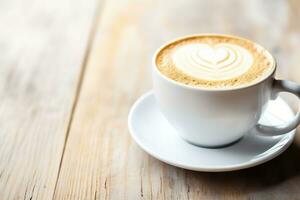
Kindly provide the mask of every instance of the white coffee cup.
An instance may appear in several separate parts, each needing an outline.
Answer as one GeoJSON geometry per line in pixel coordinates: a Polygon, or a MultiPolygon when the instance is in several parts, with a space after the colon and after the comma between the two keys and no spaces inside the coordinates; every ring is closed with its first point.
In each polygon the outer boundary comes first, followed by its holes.
{"type": "Polygon", "coordinates": [[[179,83],[163,75],[158,69],[155,62],[158,50],[153,59],[153,81],[154,93],[158,104],[161,111],[170,124],[174,127],[179,135],[185,140],[193,144],[208,147],[214,147],[223,146],[234,142],[249,133],[253,133],[272,136],[277,135],[284,134],[296,128],[300,121],[300,112],[298,111],[294,119],[283,126],[267,126],[262,124],[258,124],[259,120],[266,108],[269,101],[275,99],[280,92],[288,92],[293,94],[300,98],[300,86],[293,82],[285,80],[275,80],[274,75],[276,68],[276,63],[274,59],[274,69],[272,73],[258,82],[248,86],[242,86],[237,88],[221,89],[197,88],[179,83]]]}

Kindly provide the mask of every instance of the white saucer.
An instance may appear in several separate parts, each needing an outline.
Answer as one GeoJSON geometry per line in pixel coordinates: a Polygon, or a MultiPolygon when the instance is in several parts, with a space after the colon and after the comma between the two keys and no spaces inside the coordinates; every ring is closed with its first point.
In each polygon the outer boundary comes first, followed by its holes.
{"type": "MultiPolygon", "coordinates": [[[[176,132],[166,120],[159,110],[152,92],[151,91],[139,98],[132,107],[129,115],[128,122],[129,128],[131,135],[135,141],[141,148],[154,157],[171,165],[187,169],[198,171],[207,171],[211,172],[230,171],[251,167],[265,162],[277,156],[285,150],[286,150],[293,140],[295,134],[295,130],[281,136],[260,136],[252,134],[247,135],[239,141],[227,147],[214,149],[198,147],[188,143],[179,137],[176,132]]],[[[267,124],[279,124],[289,120],[294,116],[293,112],[287,104],[280,97],[275,101],[271,102],[261,122],[267,124]]]]}

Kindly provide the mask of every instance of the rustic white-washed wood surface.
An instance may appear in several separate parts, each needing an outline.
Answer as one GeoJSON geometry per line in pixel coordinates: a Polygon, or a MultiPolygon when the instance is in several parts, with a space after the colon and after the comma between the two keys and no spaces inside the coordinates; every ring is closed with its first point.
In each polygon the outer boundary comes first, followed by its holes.
{"type": "Polygon", "coordinates": [[[0,1],[0,199],[52,199],[60,168],[61,161],[65,144],[73,106],[81,74],[84,58],[88,44],[88,39],[93,23],[94,12],[96,8],[96,1],[85,2],[84,0],[54,0],[45,2],[29,0],[12,0],[10,1],[0,1]]]}
{"type": "MultiPolygon", "coordinates": [[[[153,52],[163,43],[176,37],[188,34],[213,32],[239,35],[256,41],[270,50],[278,61],[277,77],[294,80],[300,83],[300,2],[296,0],[292,1],[274,0],[253,0],[249,1],[235,0],[220,1],[214,0],[107,0],[103,1],[97,0],[57,0],[51,1],[14,0],[0,2],[0,192],[0,199],[160,199],[300,199],[300,142],[299,135],[288,150],[273,160],[260,166],[235,172],[223,173],[205,173],[188,171],[165,164],[149,156],[138,147],[128,134],[127,117],[130,107],[139,96],[151,89],[151,80],[150,65],[153,52]]],[[[291,103],[295,103],[294,99],[287,97],[291,103]]]]}

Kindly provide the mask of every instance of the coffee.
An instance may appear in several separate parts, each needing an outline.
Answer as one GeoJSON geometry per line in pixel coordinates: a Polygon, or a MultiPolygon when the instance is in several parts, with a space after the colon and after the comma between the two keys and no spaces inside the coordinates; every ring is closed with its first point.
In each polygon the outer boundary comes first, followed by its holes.
{"type": "Polygon", "coordinates": [[[199,35],[197,36],[189,36],[172,42],[163,47],[157,54],[155,62],[157,67],[162,74],[171,79],[184,84],[197,87],[212,88],[232,88],[252,84],[261,80],[269,75],[275,70],[275,62],[272,56],[262,47],[255,43],[245,39],[231,36],[219,35],[199,35]]]}

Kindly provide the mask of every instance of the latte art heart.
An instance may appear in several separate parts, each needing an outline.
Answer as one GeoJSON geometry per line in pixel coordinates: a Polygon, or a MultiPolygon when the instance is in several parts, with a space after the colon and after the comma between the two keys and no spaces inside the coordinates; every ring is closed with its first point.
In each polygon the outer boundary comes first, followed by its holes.
{"type": "Polygon", "coordinates": [[[240,76],[251,68],[253,63],[253,59],[252,54],[242,47],[234,44],[224,43],[219,43],[214,45],[204,44],[199,43],[197,44],[191,44],[183,46],[175,50],[172,56],[172,59],[176,67],[185,73],[197,78],[201,79],[212,80],[224,80],[229,79],[240,76]]]}

